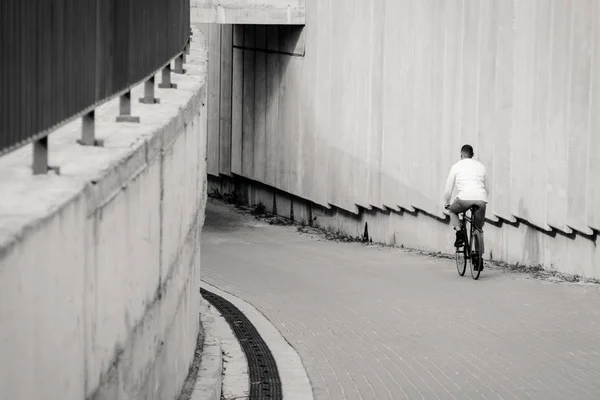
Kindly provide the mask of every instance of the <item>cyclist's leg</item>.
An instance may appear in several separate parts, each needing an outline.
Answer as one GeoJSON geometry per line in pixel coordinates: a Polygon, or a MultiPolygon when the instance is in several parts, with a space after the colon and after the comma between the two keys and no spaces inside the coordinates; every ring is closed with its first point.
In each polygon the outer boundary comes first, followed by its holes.
{"type": "Polygon", "coordinates": [[[474,216],[474,222],[475,226],[479,228],[480,231],[478,233],[480,248],[479,250],[482,255],[484,254],[484,247],[483,228],[485,221],[486,207],[487,203],[483,201],[478,201],[473,203],[479,207],[477,211],[475,211],[474,216]]]}
{"type": "Polygon", "coordinates": [[[460,228],[460,220],[458,214],[465,212],[469,209],[468,203],[471,202],[466,202],[457,198],[450,206],[448,210],[450,215],[451,223],[454,229],[457,230],[460,228]]]}
{"type": "Polygon", "coordinates": [[[456,233],[456,238],[454,246],[459,247],[463,244],[466,238],[465,238],[461,229],[460,230],[461,226],[458,214],[464,212],[469,209],[471,202],[466,202],[457,198],[451,205],[448,210],[450,215],[451,222],[456,233]]]}

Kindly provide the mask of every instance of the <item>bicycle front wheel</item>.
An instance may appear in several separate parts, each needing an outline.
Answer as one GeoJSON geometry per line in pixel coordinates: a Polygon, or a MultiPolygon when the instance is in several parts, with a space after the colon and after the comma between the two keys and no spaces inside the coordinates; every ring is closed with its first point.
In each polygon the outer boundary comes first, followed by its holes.
{"type": "Polygon", "coordinates": [[[482,268],[483,260],[482,256],[480,252],[480,244],[479,239],[480,241],[479,235],[474,234],[472,240],[472,245],[470,257],[469,256],[470,262],[470,269],[472,277],[475,281],[479,278],[482,268]]]}
{"type": "Polygon", "coordinates": [[[466,251],[466,247],[463,245],[462,247],[456,248],[455,258],[456,262],[457,270],[460,276],[464,276],[464,275],[466,271],[467,262],[466,251]]]}

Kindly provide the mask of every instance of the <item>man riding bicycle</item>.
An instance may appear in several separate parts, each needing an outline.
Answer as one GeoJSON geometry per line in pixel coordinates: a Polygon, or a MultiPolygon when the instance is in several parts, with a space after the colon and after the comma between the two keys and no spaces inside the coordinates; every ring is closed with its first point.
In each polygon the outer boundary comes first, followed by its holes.
{"type": "Polygon", "coordinates": [[[489,192],[485,166],[478,161],[473,159],[474,152],[472,146],[467,144],[461,147],[461,160],[453,165],[448,176],[444,194],[444,199],[446,207],[449,211],[451,222],[456,233],[455,247],[459,247],[463,245],[466,239],[461,228],[458,214],[465,212],[475,205],[479,207],[474,213],[474,223],[477,228],[482,229],[485,222],[485,217],[487,201],[489,192]],[[452,204],[450,202],[453,191],[456,186],[457,194],[456,198],[452,204]]]}

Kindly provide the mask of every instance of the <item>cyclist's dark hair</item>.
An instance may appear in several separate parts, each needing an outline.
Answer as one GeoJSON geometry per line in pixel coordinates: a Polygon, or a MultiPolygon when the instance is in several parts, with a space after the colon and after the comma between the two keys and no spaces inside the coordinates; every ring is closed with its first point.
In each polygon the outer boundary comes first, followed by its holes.
{"type": "Polygon", "coordinates": [[[472,158],[474,154],[473,147],[470,145],[467,144],[463,145],[461,149],[461,153],[465,155],[470,158],[472,158]]]}

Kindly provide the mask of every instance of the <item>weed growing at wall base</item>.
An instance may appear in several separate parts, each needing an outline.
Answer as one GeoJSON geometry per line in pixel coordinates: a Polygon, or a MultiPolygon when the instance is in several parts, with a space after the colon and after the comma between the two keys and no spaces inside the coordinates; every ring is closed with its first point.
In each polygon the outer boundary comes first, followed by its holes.
{"type": "Polygon", "coordinates": [[[327,240],[332,241],[342,242],[365,243],[362,237],[358,236],[354,237],[347,235],[340,231],[341,230],[333,231],[327,230],[323,228],[313,227],[306,225],[301,224],[297,228],[298,233],[320,236],[327,240]]]}
{"type": "Polygon", "coordinates": [[[232,204],[239,208],[244,208],[244,202],[242,196],[237,192],[228,193],[222,194],[218,189],[214,188],[208,195],[209,198],[220,200],[230,204],[232,204]]]}
{"type": "Polygon", "coordinates": [[[258,220],[269,223],[271,225],[292,225],[295,223],[287,218],[272,214],[266,209],[265,205],[261,202],[252,206],[245,206],[243,200],[239,194],[235,192],[232,194],[222,194],[216,189],[214,189],[208,196],[209,198],[229,204],[233,205],[239,211],[243,213],[247,213],[253,216],[258,220]]]}

